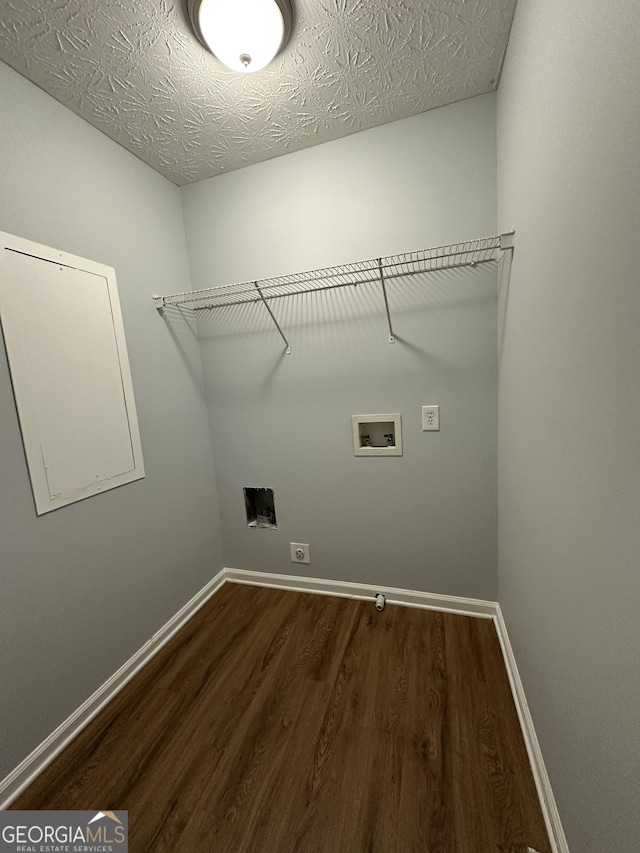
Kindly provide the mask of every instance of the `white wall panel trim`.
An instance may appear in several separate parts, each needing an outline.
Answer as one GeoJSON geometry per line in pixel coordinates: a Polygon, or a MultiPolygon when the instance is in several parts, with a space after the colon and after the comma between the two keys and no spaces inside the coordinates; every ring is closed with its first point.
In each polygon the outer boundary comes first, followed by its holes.
{"type": "Polygon", "coordinates": [[[33,494],[38,515],[145,477],[142,450],[115,271],[112,267],[72,255],[0,231],[0,316],[33,494]]]}

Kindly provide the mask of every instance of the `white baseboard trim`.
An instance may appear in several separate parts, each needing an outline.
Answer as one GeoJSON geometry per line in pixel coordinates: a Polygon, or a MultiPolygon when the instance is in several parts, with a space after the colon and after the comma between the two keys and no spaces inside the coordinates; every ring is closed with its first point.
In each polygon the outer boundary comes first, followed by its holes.
{"type": "Polygon", "coordinates": [[[524,690],[500,605],[498,603],[494,620],[497,635],[500,642],[513,696],[528,754],[547,830],[553,853],[569,853],[569,849],[536,733],[524,690]]]}
{"type": "Polygon", "coordinates": [[[222,570],[182,608],[115,673],[99,688],[0,783],[0,810],[5,810],[52,761],[184,625],[225,582],[225,571],[222,570]]]}
{"type": "Polygon", "coordinates": [[[461,615],[469,615],[484,618],[495,618],[497,603],[488,601],[400,589],[381,585],[377,586],[367,584],[269,573],[226,568],[226,580],[233,583],[244,584],[317,594],[321,594],[347,598],[372,600],[377,593],[385,594],[387,603],[443,611],[461,615]]]}
{"type": "Polygon", "coordinates": [[[387,603],[441,611],[461,615],[492,619],[497,632],[553,853],[570,853],[567,844],[504,620],[499,604],[495,602],[428,593],[366,584],[224,568],[178,612],[118,670],[0,783],[0,810],[7,809],[21,793],[184,625],[226,582],[358,599],[373,599],[378,592],[385,595],[387,603]]]}

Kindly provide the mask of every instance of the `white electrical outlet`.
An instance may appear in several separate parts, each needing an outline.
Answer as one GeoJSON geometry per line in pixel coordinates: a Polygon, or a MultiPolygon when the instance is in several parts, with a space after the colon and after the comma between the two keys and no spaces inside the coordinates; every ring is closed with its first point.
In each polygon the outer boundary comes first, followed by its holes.
{"type": "Polygon", "coordinates": [[[310,564],[310,548],[309,544],[299,543],[290,543],[290,550],[291,562],[295,563],[310,564]]]}
{"type": "Polygon", "coordinates": [[[422,407],[422,431],[440,431],[439,405],[426,405],[422,407]]]}

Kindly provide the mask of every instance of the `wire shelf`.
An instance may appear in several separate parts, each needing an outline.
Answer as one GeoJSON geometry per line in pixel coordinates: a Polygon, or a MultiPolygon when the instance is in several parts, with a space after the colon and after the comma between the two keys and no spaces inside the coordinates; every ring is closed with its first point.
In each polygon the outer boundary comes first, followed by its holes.
{"type": "Polygon", "coordinates": [[[290,353],[290,347],[269,305],[271,300],[293,295],[379,282],[382,288],[389,327],[389,339],[392,343],[394,338],[386,293],[385,282],[393,279],[457,267],[481,264],[496,260],[499,252],[514,247],[514,231],[505,234],[405,253],[282,276],[170,295],[153,297],[157,309],[170,305],[176,305],[199,311],[262,301],[286,344],[286,351],[290,353]]]}

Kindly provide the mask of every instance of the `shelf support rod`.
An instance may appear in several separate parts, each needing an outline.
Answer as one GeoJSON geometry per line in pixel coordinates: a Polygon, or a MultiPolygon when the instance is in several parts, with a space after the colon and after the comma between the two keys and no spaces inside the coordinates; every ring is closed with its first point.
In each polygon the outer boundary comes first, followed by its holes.
{"type": "Polygon", "coordinates": [[[291,348],[289,343],[282,330],[282,329],[268,303],[257,281],[254,281],[254,285],[264,305],[275,325],[286,346],[285,351],[286,354],[291,354],[291,348]]]}
{"type": "Polygon", "coordinates": [[[388,300],[385,281],[382,260],[383,259],[379,258],[377,260],[378,264],[380,281],[383,294],[389,331],[389,343],[395,343],[395,337],[392,325],[388,300]]]}

